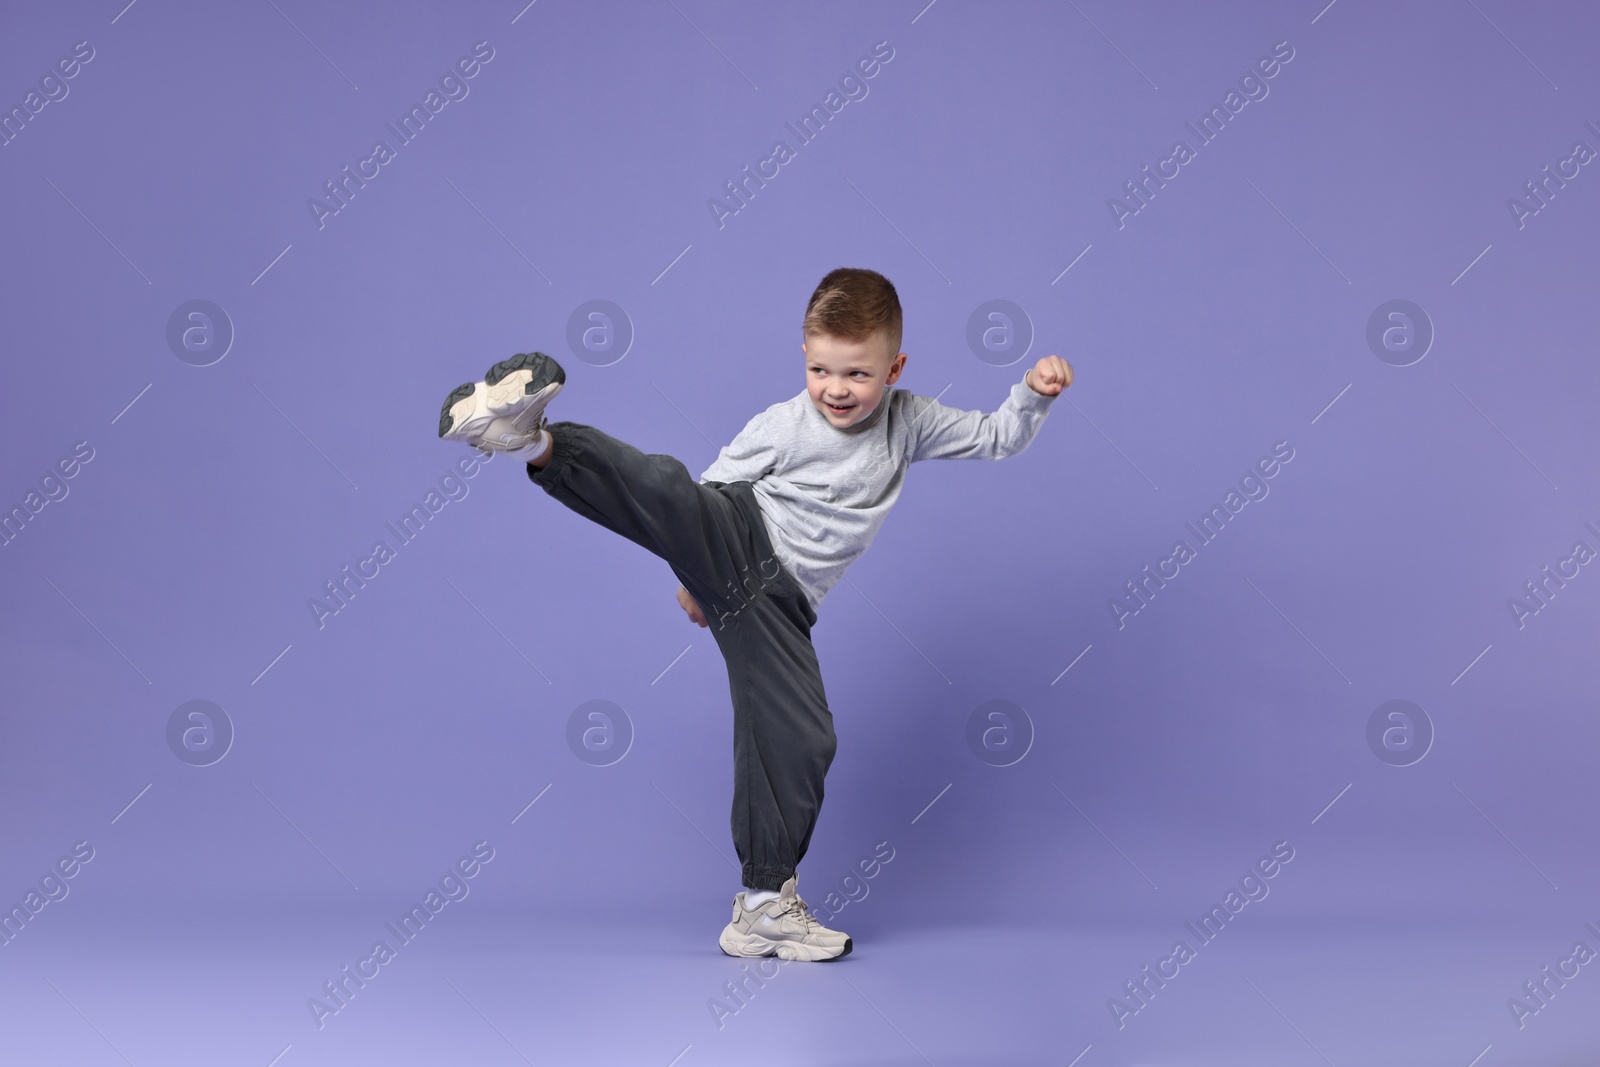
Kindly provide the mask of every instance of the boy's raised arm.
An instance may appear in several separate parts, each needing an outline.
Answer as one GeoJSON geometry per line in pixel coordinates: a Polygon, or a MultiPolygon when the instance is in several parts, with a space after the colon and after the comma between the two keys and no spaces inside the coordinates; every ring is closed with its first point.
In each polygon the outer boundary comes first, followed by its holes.
{"type": "Polygon", "coordinates": [[[930,459],[1000,459],[1023,451],[1036,435],[1055,397],[1072,383],[1071,366],[1054,354],[1040,360],[1021,380],[1015,383],[1001,407],[992,413],[952,408],[926,397],[914,397],[912,462],[930,459]]]}

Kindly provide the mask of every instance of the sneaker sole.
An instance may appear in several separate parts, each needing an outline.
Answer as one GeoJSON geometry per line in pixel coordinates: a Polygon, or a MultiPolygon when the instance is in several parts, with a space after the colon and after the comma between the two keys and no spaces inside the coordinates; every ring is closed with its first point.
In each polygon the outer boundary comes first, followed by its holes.
{"type": "Polygon", "coordinates": [[[504,415],[535,407],[539,412],[561,389],[565,380],[564,371],[556,361],[541,352],[516,355],[491,367],[482,383],[468,382],[451,391],[441,407],[438,436],[443,439],[467,441],[470,435],[461,432],[466,422],[478,411],[477,392],[481,385],[484,390],[484,406],[493,415],[504,415]]]}
{"type": "Polygon", "coordinates": [[[546,392],[546,399],[556,394],[565,381],[564,369],[553,359],[541,352],[517,355],[497,363],[485,374],[484,381],[489,388],[487,399],[491,411],[501,415],[509,407],[528,397],[546,392]]]}
{"type": "Polygon", "coordinates": [[[485,375],[485,406],[490,413],[501,418],[508,417],[523,428],[520,439],[502,444],[484,440],[483,446],[495,449],[520,447],[523,439],[545,423],[543,412],[549,402],[564,386],[565,372],[554,359],[542,353],[535,352],[515,356],[495,364],[485,375]]]}
{"type": "Polygon", "coordinates": [[[451,391],[441,408],[438,434],[440,438],[444,438],[454,429],[458,422],[465,419],[472,412],[473,407],[470,403],[459,411],[452,410],[461,402],[470,400],[477,388],[478,382],[468,382],[451,391]]]}
{"type": "Polygon", "coordinates": [[[725,954],[737,958],[757,958],[774,956],[785,961],[832,962],[850,954],[854,946],[848,937],[841,948],[818,945],[807,945],[801,942],[785,939],[770,940],[754,934],[741,934],[725,929],[719,940],[719,946],[725,954]]]}

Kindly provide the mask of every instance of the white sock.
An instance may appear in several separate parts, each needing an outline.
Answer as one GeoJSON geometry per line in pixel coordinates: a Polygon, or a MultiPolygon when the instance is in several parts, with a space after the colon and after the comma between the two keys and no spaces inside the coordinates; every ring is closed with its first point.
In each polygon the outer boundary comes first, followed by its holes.
{"type": "Polygon", "coordinates": [[[525,463],[529,463],[541,457],[551,445],[552,439],[547,430],[541,427],[539,437],[535,440],[519,449],[508,451],[504,455],[525,463]]]}
{"type": "Polygon", "coordinates": [[[745,887],[744,894],[744,905],[747,910],[751,910],[773,900],[778,899],[780,895],[780,891],[758,890],[745,887]]]}

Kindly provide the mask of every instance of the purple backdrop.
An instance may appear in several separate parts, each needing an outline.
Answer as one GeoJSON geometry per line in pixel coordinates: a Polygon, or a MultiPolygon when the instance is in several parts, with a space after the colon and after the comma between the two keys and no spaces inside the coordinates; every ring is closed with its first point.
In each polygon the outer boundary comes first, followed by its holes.
{"type": "Polygon", "coordinates": [[[0,38],[5,341],[0,595],[4,595],[0,1012],[6,1063],[316,1063],[1573,1064],[1600,1052],[1600,905],[1593,666],[1600,621],[1600,487],[1594,457],[1599,12],[1579,2],[1296,3],[631,3],[110,3],[9,9],[0,38]],[[885,272],[905,306],[906,389],[989,412],[1038,357],[1066,357],[1077,377],[1027,451],[1005,461],[919,463],[881,537],[824,601],[815,635],[841,745],[800,892],[857,944],[842,968],[741,968],[714,947],[732,895],[730,697],[715,642],[684,619],[665,563],[558,506],[505,461],[463,471],[433,430],[444,393],[511,353],[542,349],[564,362],[569,384],[551,410],[702,470],[756,411],[803,388],[799,320],[816,281],[844,264],[885,272]],[[433,888],[426,925],[391,927],[433,888]]]}

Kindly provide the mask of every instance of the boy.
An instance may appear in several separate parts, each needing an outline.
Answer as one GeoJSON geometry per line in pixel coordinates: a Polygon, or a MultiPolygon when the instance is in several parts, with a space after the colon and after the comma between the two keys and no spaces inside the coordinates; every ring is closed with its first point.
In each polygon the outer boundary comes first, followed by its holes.
{"type": "Polygon", "coordinates": [[[893,284],[875,271],[842,267],[825,275],[808,302],[803,324],[806,390],[755,415],[696,482],[680,460],[639,450],[586,424],[546,421],[542,412],[566,381],[562,367],[541,352],[515,356],[450,393],[441,412],[439,436],[525,460],[529,478],[562,504],[664,558],[681,582],[677,598],[693,623],[712,629],[728,669],[734,716],[735,784],[731,823],[744,889],[734,897],[732,918],[718,942],[732,956],[827,961],[850,954],[851,938],[822,926],[798,896],[796,868],[808,849],[837,743],[810,632],[825,593],[870,544],[897,498],[909,463],[932,458],[1000,458],[1022,451],[1035,436],[1055,396],[1072,383],[1072,367],[1054,354],[1037,361],[996,412],[962,411],[893,387],[904,369],[901,308],[893,284]]]}

